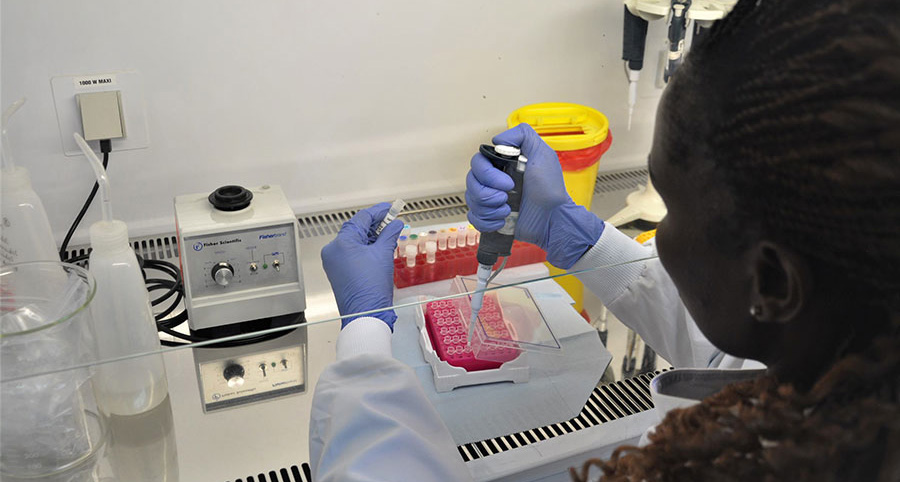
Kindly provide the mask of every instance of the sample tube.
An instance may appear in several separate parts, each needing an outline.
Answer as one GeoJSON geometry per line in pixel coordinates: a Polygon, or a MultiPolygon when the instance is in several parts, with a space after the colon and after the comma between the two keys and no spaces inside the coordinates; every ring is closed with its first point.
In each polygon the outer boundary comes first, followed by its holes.
{"type": "Polygon", "coordinates": [[[385,227],[397,217],[405,206],[405,202],[401,199],[398,199],[393,202],[387,213],[380,224],[375,231],[375,235],[378,236],[385,227]]]}
{"type": "Polygon", "coordinates": [[[437,243],[438,237],[438,232],[435,230],[430,230],[428,233],[427,237],[427,241],[432,241],[436,243],[437,243]]]}
{"type": "Polygon", "coordinates": [[[467,230],[466,226],[460,226],[457,231],[457,245],[461,247],[466,246],[467,230]]]}
{"type": "Polygon", "coordinates": [[[447,241],[448,233],[446,229],[442,229],[438,234],[438,249],[442,251],[447,249],[447,241]]]}
{"type": "Polygon", "coordinates": [[[409,225],[405,223],[404,227],[401,232],[401,236],[409,236],[411,229],[409,225]]]}
{"type": "Polygon", "coordinates": [[[417,239],[418,243],[419,253],[425,254],[425,245],[427,241],[428,233],[426,232],[420,232],[417,239]]]}
{"type": "Polygon", "coordinates": [[[430,264],[434,264],[436,260],[437,245],[435,241],[428,241],[425,243],[426,249],[426,263],[430,264]]]}
{"type": "Polygon", "coordinates": [[[406,265],[409,268],[414,268],[416,265],[416,257],[418,253],[418,249],[417,245],[409,244],[405,247],[406,265]]]}
{"type": "Polygon", "coordinates": [[[474,246],[477,244],[476,237],[477,232],[474,227],[475,226],[469,225],[466,231],[467,232],[466,237],[466,244],[469,246],[474,246]]]}
{"type": "Polygon", "coordinates": [[[398,239],[396,252],[397,256],[405,256],[405,248],[408,243],[408,239],[406,235],[401,235],[398,239]]]}
{"type": "Polygon", "coordinates": [[[408,238],[407,243],[409,245],[416,246],[416,249],[418,249],[418,235],[414,234],[410,234],[408,238]]]}
{"type": "Polygon", "coordinates": [[[447,244],[449,249],[453,249],[457,248],[457,228],[449,228],[449,232],[447,240],[447,244]]]}

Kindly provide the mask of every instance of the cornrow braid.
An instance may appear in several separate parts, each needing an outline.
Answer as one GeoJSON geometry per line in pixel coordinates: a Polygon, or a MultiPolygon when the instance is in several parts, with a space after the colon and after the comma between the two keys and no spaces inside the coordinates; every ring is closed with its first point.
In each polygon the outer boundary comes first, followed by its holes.
{"type": "Polygon", "coordinates": [[[730,15],[712,30],[709,38],[696,44],[672,85],[683,83],[680,90],[699,88],[723,94],[707,109],[713,118],[706,124],[709,156],[735,200],[735,212],[724,223],[735,239],[749,225],[844,275],[861,288],[852,294],[865,302],[888,305],[894,311],[900,309],[900,195],[900,7],[895,0],[780,1],[741,1],[730,15]],[[721,72],[704,69],[712,65],[726,66],[721,72]]]}
{"type": "Polygon", "coordinates": [[[576,482],[587,482],[592,467],[600,468],[605,481],[792,480],[839,481],[900,480],[900,250],[900,6],[896,0],[740,0],[730,14],[693,46],[682,67],[673,77],[666,94],[677,108],[664,110],[672,163],[700,157],[710,159],[714,173],[734,199],[733,211],[714,224],[713,244],[724,250],[736,250],[762,233],[810,258],[827,273],[845,277],[856,290],[845,294],[849,300],[878,308],[865,313],[884,313],[888,320],[848,320],[848,326],[871,324],[879,330],[864,348],[843,356],[805,393],[770,376],[731,385],[697,405],[668,413],[645,447],[620,447],[609,461],[589,460],[578,470],[569,471],[576,482]]]}
{"type": "Polygon", "coordinates": [[[569,469],[574,482],[588,482],[591,467],[602,470],[602,480],[611,482],[670,481],[837,481],[898,480],[900,469],[896,445],[900,439],[900,338],[895,334],[878,338],[869,352],[850,356],[840,361],[806,394],[799,393],[791,386],[781,385],[771,376],[733,384],[695,406],[670,411],[650,438],[651,444],[642,448],[626,446],[616,450],[609,461],[590,459],[579,470],[569,469]]]}

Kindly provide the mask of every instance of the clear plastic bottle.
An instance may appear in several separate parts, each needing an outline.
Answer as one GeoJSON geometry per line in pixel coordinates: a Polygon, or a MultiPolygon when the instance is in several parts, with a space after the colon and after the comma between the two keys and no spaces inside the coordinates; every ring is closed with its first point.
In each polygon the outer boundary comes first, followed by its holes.
{"type": "MultiPolygon", "coordinates": [[[[90,271],[96,279],[97,291],[91,308],[100,358],[105,360],[132,354],[159,351],[160,342],[145,283],[137,258],[129,244],[127,226],[121,220],[95,222],[90,229],[92,251],[89,260],[90,271]]],[[[94,384],[98,404],[105,413],[116,415],[135,415],[151,410],[164,400],[168,393],[164,363],[160,353],[116,362],[98,365],[94,384]]]]}
{"type": "Polygon", "coordinates": [[[0,211],[2,211],[2,224],[0,224],[0,264],[8,264],[33,261],[58,261],[59,257],[48,218],[40,198],[33,189],[27,169],[17,166],[11,166],[0,170],[0,211]]]}
{"type": "Polygon", "coordinates": [[[14,165],[7,129],[10,119],[26,101],[23,97],[4,110],[0,124],[0,160],[2,164],[0,171],[0,234],[0,265],[34,261],[59,261],[59,257],[49,221],[42,203],[32,186],[28,169],[14,165]]]}

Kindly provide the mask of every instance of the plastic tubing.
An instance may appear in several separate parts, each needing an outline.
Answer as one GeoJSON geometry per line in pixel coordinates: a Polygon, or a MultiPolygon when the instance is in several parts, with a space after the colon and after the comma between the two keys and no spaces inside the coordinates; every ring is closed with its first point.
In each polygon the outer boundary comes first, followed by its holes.
{"type": "Polygon", "coordinates": [[[103,220],[109,222],[113,221],[112,210],[110,198],[110,186],[107,174],[100,160],[80,134],[74,132],[73,136],[77,144],[89,161],[94,171],[99,186],[100,200],[103,220]]]}
{"type": "Polygon", "coordinates": [[[12,169],[15,165],[12,156],[7,131],[9,119],[11,118],[26,101],[25,97],[22,98],[14,102],[4,110],[0,124],[0,144],[2,144],[2,152],[0,152],[0,157],[2,157],[2,165],[3,169],[12,169]]]}

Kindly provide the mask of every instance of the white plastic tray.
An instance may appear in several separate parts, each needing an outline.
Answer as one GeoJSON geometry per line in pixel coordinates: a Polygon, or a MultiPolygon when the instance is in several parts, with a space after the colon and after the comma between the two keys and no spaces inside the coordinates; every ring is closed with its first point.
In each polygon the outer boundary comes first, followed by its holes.
{"type": "MultiPolygon", "coordinates": [[[[440,359],[434,349],[425,323],[424,310],[424,303],[415,306],[415,319],[419,332],[419,342],[424,358],[431,366],[434,379],[435,388],[437,392],[448,392],[458,387],[508,381],[516,383],[524,383],[529,380],[530,372],[525,350],[516,358],[503,364],[498,368],[469,372],[462,368],[454,366],[440,359]]],[[[426,301],[431,298],[421,296],[419,300],[426,301]]]]}

